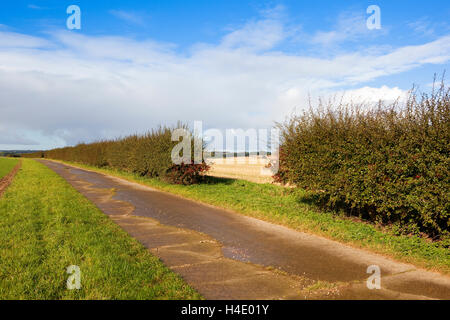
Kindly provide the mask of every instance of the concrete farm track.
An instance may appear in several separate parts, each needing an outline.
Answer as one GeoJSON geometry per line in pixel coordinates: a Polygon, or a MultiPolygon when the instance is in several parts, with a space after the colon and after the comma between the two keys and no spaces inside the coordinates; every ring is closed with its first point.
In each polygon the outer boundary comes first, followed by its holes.
{"type": "Polygon", "coordinates": [[[422,270],[412,265],[398,262],[376,254],[344,245],[340,243],[252,218],[230,211],[199,203],[118,178],[47,160],[39,160],[62,177],[132,236],[138,240],[175,272],[179,274],[207,299],[450,299],[450,277],[422,270]],[[381,270],[381,289],[367,289],[366,280],[370,275],[366,273],[368,265],[378,265],[381,270]]]}

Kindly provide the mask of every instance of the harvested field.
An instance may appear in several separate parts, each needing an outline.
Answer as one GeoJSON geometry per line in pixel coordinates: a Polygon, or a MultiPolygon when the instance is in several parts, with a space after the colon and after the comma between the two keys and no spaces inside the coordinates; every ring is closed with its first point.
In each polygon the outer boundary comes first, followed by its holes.
{"type": "Polygon", "coordinates": [[[271,170],[264,167],[270,162],[270,158],[265,156],[245,157],[235,157],[215,159],[211,158],[207,159],[206,161],[211,167],[207,174],[210,176],[245,180],[258,183],[272,183],[273,181],[271,170]]]}

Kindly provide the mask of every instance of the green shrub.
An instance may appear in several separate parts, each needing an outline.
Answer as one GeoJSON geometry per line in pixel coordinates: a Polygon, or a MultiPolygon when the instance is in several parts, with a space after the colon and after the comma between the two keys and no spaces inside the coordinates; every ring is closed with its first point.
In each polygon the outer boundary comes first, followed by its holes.
{"type": "Polygon", "coordinates": [[[290,183],[311,190],[323,205],[336,209],[344,209],[349,213],[376,222],[395,225],[405,231],[415,233],[425,233],[434,238],[449,236],[450,221],[449,216],[450,120],[449,122],[450,89],[442,84],[440,89],[433,91],[431,95],[422,94],[419,98],[413,90],[406,104],[378,105],[375,109],[365,106],[341,105],[335,108],[320,106],[316,109],[312,109],[279,125],[282,132],[282,141],[280,149],[280,170],[275,177],[279,182],[290,183]]]}
{"type": "MultiPolygon", "coordinates": [[[[209,168],[203,160],[201,164],[185,163],[178,165],[172,164],[171,154],[173,147],[179,142],[171,140],[172,133],[172,129],[168,127],[161,127],[142,135],[133,135],[114,140],[96,142],[88,144],[81,143],[73,147],[60,148],[34,154],[27,154],[27,157],[41,157],[60,160],[77,162],[99,167],[109,167],[128,172],[136,173],[142,176],[155,177],[161,178],[168,182],[180,184],[189,184],[198,182],[202,177],[201,173],[206,172],[209,168]]],[[[187,126],[179,124],[177,128],[183,128],[188,130],[187,126]]],[[[192,156],[193,152],[194,139],[192,140],[192,156]]]]}

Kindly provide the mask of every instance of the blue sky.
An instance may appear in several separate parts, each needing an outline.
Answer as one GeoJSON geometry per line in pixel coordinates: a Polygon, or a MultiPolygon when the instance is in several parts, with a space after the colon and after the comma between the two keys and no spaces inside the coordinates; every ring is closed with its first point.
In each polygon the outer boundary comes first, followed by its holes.
{"type": "Polygon", "coordinates": [[[379,99],[391,100],[403,95],[414,83],[427,91],[434,75],[449,69],[450,53],[450,3],[442,1],[169,1],[11,1],[0,5],[0,149],[42,149],[145,131],[161,123],[202,120],[205,128],[257,128],[270,126],[292,112],[301,110],[309,97],[326,97],[337,94],[353,94],[354,99],[373,101],[379,99]],[[81,8],[81,30],[66,30],[66,8],[73,3],[81,8]],[[378,5],[381,11],[381,30],[369,30],[366,26],[368,5],[378,5]]]}

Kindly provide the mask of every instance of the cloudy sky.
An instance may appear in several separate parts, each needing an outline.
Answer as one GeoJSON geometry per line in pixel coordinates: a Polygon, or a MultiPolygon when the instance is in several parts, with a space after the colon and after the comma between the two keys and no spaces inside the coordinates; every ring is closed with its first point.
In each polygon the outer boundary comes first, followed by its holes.
{"type": "Polygon", "coordinates": [[[308,97],[327,97],[344,94],[351,99],[373,101],[380,99],[394,100],[416,84],[424,91],[428,90],[434,74],[450,70],[450,4],[446,1],[322,1],[245,1],[241,0],[189,1],[71,1],[2,1],[0,8],[0,149],[44,149],[143,132],[160,124],[173,124],[180,120],[191,124],[194,120],[202,120],[204,128],[266,128],[307,106],[308,97]],[[68,5],[77,4],[81,10],[81,30],[69,30],[66,25],[68,5]],[[381,9],[381,29],[368,29],[366,21],[371,15],[366,12],[368,6],[376,4],[381,9]]]}

